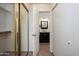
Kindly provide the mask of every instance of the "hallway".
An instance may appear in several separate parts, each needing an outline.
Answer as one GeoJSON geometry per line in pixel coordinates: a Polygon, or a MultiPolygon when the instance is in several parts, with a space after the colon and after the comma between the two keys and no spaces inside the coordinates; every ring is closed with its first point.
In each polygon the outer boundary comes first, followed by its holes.
{"type": "Polygon", "coordinates": [[[38,56],[49,56],[50,55],[49,52],[49,44],[47,43],[40,43],[39,51],[38,56]]]}
{"type": "Polygon", "coordinates": [[[79,52],[78,54],[79,48],[79,8],[79,4],[73,4],[75,3],[71,4],[72,3],[65,4],[59,3],[55,3],[49,4],[51,3],[45,4],[39,4],[41,3],[37,4],[21,3],[17,4],[19,3],[15,4],[16,3],[11,4],[7,3],[9,4],[2,3],[4,4],[0,4],[0,56],[79,56],[79,52]],[[74,9],[73,7],[74,5],[74,9]],[[40,45],[39,43],[40,41],[40,45]]]}

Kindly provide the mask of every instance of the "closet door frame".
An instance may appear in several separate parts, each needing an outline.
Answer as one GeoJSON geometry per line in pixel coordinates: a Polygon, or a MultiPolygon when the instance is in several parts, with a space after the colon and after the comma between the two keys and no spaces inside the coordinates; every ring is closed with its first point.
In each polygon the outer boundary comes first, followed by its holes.
{"type": "MultiPolygon", "coordinates": [[[[24,3],[18,3],[18,31],[19,32],[15,31],[15,37],[17,36],[17,38],[15,38],[15,50],[15,55],[21,56],[21,27],[22,29],[21,24],[21,17],[20,19],[21,12],[21,8],[20,10],[21,4],[29,14],[29,11],[25,5],[24,3]],[[16,51],[17,49],[18,47],[18,51],[16,51]],[[16,42],[17,40],[17,44],[16,42]],[[17,33],[16,34],[16,32],[17,32],[17,33]],[[17,48],[16,49],[16,47],[17,47],[17,48]]],[[[28,43],[28,52],[29,50],[29,42],[28,43]]],[[[16,29],[17,24],[15,27],[16,29]]],[[[29,41],[29,39],[27,40],[29,41]]]]}

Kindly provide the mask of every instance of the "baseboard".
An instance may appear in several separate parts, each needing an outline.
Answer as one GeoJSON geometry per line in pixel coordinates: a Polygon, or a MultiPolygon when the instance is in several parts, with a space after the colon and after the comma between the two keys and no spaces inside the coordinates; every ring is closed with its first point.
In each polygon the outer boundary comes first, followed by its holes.
{"type": "Polygon", "coordinates": [[[33,51],[29,51],[28,56],[33,56],[33,51]]]}
{"type": "Polygon", "coordinates": [[[38,52],[36,56],[40,55],[39,54],[39,52],[38,52]]]}
{"type": "MultiPolygon", "coordinates": [[[[21,56],[27,56],[28,55],[28,52],[27,51],[21,51],[21,56]]],[[[5,53],[9,53],[12,54],[13,56],[15,56],[15,51],[5,51],[5,53]]],[[[16,51],[16,54],[18,54],[18,51],[16,51]]],[[[16,56],[17,56],[17,55],[16,56]]]]}
{"type": "MultiPolygon", "coordinates": [[[[30,52],[25,51],[21,51],[21,56],[33,56],[33,51],[28,51],[30,52]]],[[[9,53],[14,55],[12,56],[15,56],[15,51],[5,51],[5,53],[9,53]]],[[[38,52],[36,56],[38,56],[39,52],[38,52]]],[[[18,54],[17,50],[16,53],[17,54],[18,54]]],[[[17,56],[17,55],[16,54],[16,56],[17,56]]]]}
{"type": "Polygon", "coordinates": [[[50,52],[50,56],[55,56],[53,52],[50,52]]]}
{"type": "MultiPolygon", "coordinates": [[[[29,51],[28,56],[33,56],[33,51],[29,51]]],[[[39,52],[35,55],[38,56],[39,52]]]]}

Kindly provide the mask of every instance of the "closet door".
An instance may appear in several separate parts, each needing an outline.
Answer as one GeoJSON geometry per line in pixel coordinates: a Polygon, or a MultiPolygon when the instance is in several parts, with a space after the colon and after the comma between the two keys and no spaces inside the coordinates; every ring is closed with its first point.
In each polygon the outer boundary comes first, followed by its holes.
{"type": "Polygon", "coordinates": [[[28,45],[29,41],[28,43],[28,34],[29,36],[28,32],[29,34],[28,27],[28,12],[26,8],[27,8],[25,4],[20,4],[20,17],[21,21],[20,19],[21,24],[20,22],[21,29],[20,27],[21,33],[21,55],[26,56],[28,53],[29,48],[28,45]]]}
{"type": "Polygon", "coordinates": [[[29,33],[28,28],[28,11],[26,9],[26,5],[24,4],[18,3],[20,4],[16,4],[17,8],[17,22],[15,23],[17,23],[16,27],[17,25],[16,29],[17,27],[16,31],[17,29],[16,35],[17,33],[17,37],[15,41],[16,41],[16,46],[15,44],[16,47],[15,48],[16,52],[19,52],[15,54],[21,56],[26,56],[28,53],[29,47],[28,43],[29,45],[28,40],[29,38],[28,37],[29,33]]]}

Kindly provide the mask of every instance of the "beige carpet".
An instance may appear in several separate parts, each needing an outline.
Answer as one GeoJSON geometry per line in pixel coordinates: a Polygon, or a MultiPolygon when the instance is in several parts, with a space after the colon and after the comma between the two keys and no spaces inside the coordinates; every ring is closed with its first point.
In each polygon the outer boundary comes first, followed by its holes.
{"type": "Polygon", "coordinates": [[[39,51],[38,56],[49,56],[50,55],[49,52],[49,44],[47,43],[40,43],[40,47],[39,51]]]}

